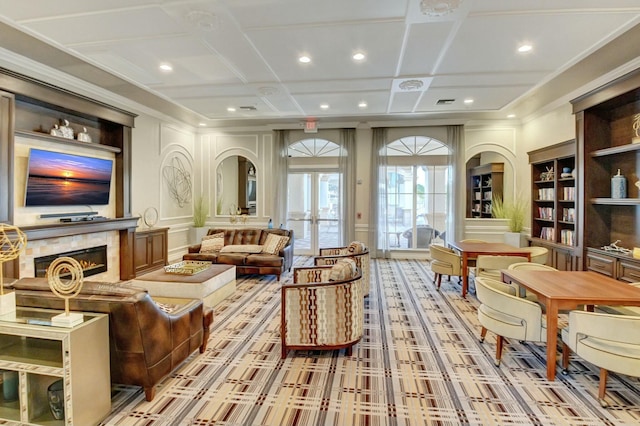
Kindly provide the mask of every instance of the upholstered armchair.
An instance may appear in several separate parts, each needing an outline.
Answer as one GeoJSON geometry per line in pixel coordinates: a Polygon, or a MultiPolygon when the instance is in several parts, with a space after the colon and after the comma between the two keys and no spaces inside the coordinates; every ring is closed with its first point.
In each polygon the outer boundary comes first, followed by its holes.
{"type": "Polygon", "coordinates": [[[501,270],[506,269],[512,264],[522,262],[528,262],[528,258],[519,256],[479,255],[476,261],[476,265],[475,278],[482,277],[491,278],[497,280],[501,280],[501,270]]]}
{"type": "MultiPolygon", "coordinates": [[[[507,269],[512,270],[525,270],[548,271],[557,271],[557,269],[547,265],[539,263],[525,262],[517,262],[509,265],[507,269]]],[[[529,300],[533,301],[537,301],[537,297],[531,293],[526,293],[526,289],[524,287],[520,287],[518,296],[525,297],[529,300]]],[[[510,285],[510,287],[515,287],[510,285]]]]}
{"type": "Polygon", "coordinates": [[[530,254],[530,263],[546,264],[548,259],[548,254],[549,250],[547,248],[539,246],[531,246],[527,247],[522,247],[521,250],[528,251],[530,254]]]}
{"type": "Polygon", "coordinates": [[[454,276],[460,277],[462,274],[461,257],[450,248],[432,244],[430,247],[431,262],[430,263],[431,269],[434,273],[434,284],[436,284],[438,289],[440,289],[443,274],[449,277],[454,276]]]}
{"type": "Polygon", "coordinates": [[[352,347],[362,338],[364,327],[364,301],[361,272],[352,258],[341,259],[333,266],[298,267],[293,269],[293,283],[283,284],[281,290],[281,357],[286,358],[288,350],[333,350],[346,348],[348,357],[352,354],[352,347]]]}
{"type": "Polygon", "coordinates": [[[497,334],[496,357],[495,365],[499,366],[502,354],[504,338],[510,338],[522,341],[546,342],[546,323],[543,318],[541,305],[505,292],[504,283],[488,278],[476,277],[476,294],[481,304],[478,310],[478,318],[482,328],[480,342],[484,341],[487,331],[497,334]]]}
{"type": "Polygon", "coordinates": [[[314,265],[321,266],[333,265],[340,259],[346,257],[353,258],[356,263],[357,267],[361,270],[364,296],[368,296],[370,291],[370,256],[369,249],[361,242],[355,241],[344,247],[326,248],[320,248],[319,255],[314,258],[314,265]]]}
{"type": "Polygon", "coordinates": [[[608,406],[605,400],[606,384],[608,371],[636,377],[640,377],[640,316],[615,315],[581,311],[570,311],[568,327],[562,330],[563,349],[562,360],[563,369],[567,371],[570,351],[600,368],[600,378],[598,400],[603,407],[608,406]]]}

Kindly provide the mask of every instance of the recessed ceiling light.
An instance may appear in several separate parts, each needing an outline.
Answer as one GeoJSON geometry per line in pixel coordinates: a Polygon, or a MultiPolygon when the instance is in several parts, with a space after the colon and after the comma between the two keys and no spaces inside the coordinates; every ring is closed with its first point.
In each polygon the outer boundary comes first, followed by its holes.
{"type": "Polygon", "coordinates": [[[202,122],[198,124],[200,125],[198,126],[202,126],[202,127],[206,126],[206,123],[202,122]]]}
{"type": "Polygon", "coordinates": [[[509,114],[508,113],[507,118],[514,118],[517,116],[514,114],[509,114]]]}
{"type": "Polygon", "coordinates": [[[533,45],[527,44],[526,43],[521,45],[518,48],[518,52],[522,53],[526,53],[531,51],[533,47],[531,46],[533,45]]]}
{"type": "Polygon", "coordinates": [[[173,70],[173,67],[168,63],[161,63],[159,67],[161,71],[169,72],[173,70]]]}
{"type": "Polygon", "coordinates": [[[328,109],[329,109],[329,104],[324,103],[320,105],[320,108],[325,110],[328,109]]]}
{"type": "Polygon", "coordinates": [[[235,112],[236,110],[236,108],[232,107],[228,107],[227,110],[229,112],[235,112]]]}
{"type": "Polygon", "coordinates": [[[464,104],[471,105],[469,104],[473,104],[474,100],[470,98],[464,99],[464,104]]]}
{"type": "Polygon", "coordinates": [[[309,56],[303,55],[304,56],[300,56],[298,60],[302,63],[309,63],[311,62],[311,58],[309,56]]]}
{"type": "Polygon", "coordinates": [[[367,108],[368,105],[366,101],[361,101],[360,103],[359,101],[358,107],[361,108],[367,108]]]}
{"type": "Polygon", "coordinates": [[[365,57],[364,53],[360,52],[353,54],[352,58],[357,61],[361,61],[365,59],[365,57]]]}

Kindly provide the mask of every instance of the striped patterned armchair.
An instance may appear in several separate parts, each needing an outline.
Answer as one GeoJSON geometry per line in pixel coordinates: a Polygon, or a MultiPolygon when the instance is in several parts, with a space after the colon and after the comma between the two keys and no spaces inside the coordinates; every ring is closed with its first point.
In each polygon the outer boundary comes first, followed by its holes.
{"type": "Polygon", "coordinates": [[[368,296],[370,291],[370,259],[369,250],[362,242],[355,241],[345,247],[325,248],[320,248],[319,255],[314,258],[314,262],[315,266],[333,265],[340,259],[346,257],[350,257],[354,259],[358,268],[360,268],[362,272],[362,276],[364,296],[368,296]]]}
{"type": "Polygon", "coordinates": [[[351,259],[342,260],[333,266],[299,267],[293,270],[294,283],[283,284],[281,291],[281,326],[282,358],[286,358],[288,350],[332,350],[346,348],[348,357],[352,352],[352,346],[362,338],[364,326],[364,302],[361,271],[351,259]]]}

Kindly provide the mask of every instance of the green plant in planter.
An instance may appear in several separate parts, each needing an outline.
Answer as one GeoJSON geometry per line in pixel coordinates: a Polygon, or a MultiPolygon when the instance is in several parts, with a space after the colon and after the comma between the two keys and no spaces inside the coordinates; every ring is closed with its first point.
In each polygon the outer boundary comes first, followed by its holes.
{"type": "Polygon", "coordinates": [[[195,200],[194,207],[194,212],[193,219],[195,227],[204,227],[205,225],[206,219],[209,213],[209,208],[208,203],[205,197],[200,196],[195,200]]]}
{"type": "Polygon", "coordinates": [[[525,218],[528,211],[528,201],[522,194],[518,194],[512,202],[506,202],[500,197],[494,197],[492,200],[492,213],[495,218],[502,218],[508,220],[509,231],[519,233],[523,231],[525,218]]]}

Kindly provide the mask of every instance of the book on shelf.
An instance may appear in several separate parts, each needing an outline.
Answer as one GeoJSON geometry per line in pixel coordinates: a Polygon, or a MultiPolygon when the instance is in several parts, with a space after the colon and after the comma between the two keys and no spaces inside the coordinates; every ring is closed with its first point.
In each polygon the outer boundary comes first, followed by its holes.
{"type": "Polygon", "coordinates": [[[492,201],[492,191],[486,191],[484,194],[484,200],[490,201],[491,199],[492,201]]]}
{"type": "Polygon", "coordinates": [[[563,200],[568,201],[575,201],[575,187],[564,187],[563,190],[563,200]]]}
{"type": "Polygon", "coordinates": [[[553,188],[539,188],[538,191],[538,199],[541,200],[546,200],[553,201],[555,196],[555,189],[553,188]]]}
{"type": "Polygon", "coordinates": [[[552,227],[542,227],[541,229],[540,238],[545,240],[554,241],[555,239],[555,229],[552,227]]]}
{"type": "Polygon", "coordinates": [[[560,233],[561,241],[559,241],[563,244],[571,246],[575,246],[575,232],[572,230],[566,229],[562,229],[560,233]]]}
{"type": "Polygon", "coordinates": [[[539,219],[548,220],[553,220],[554,216],[554,209],[551,207],[538,207],[538,217],[539,219]]]}
{"type": "Polygon", "coordinates": [[[563,213],[562,220],[566,222],[575,222],[575,208],[563,208],[563,213]]]}

